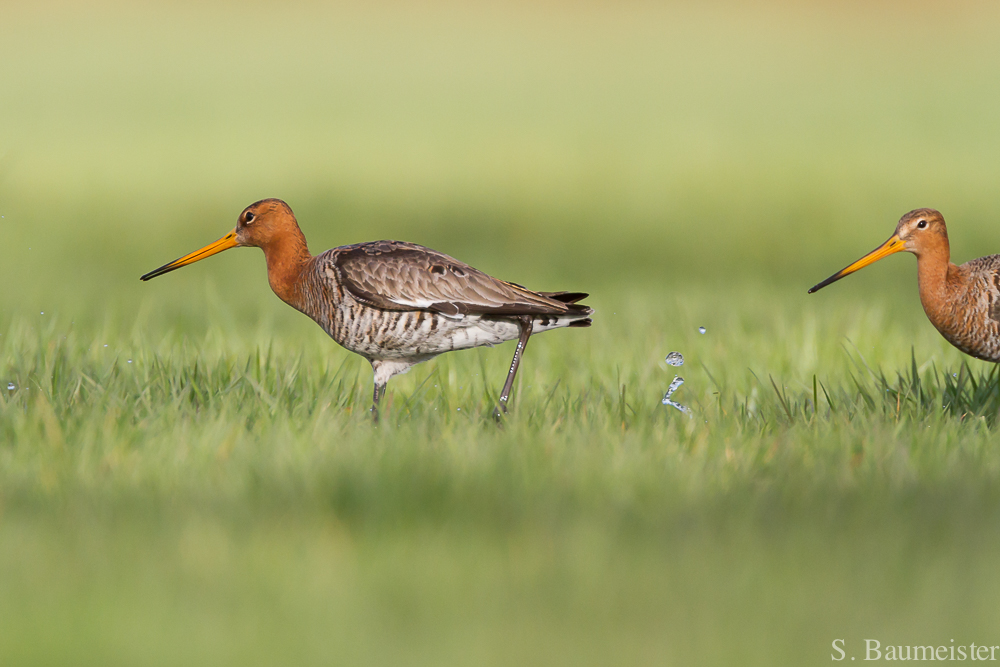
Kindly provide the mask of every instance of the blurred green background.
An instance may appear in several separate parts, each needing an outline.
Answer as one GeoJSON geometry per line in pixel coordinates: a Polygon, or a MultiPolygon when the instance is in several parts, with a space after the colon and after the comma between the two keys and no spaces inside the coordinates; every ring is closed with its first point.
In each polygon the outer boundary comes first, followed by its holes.
{"type": "MultiPolygon", "coordinates": [[[[221,268],[177,275],[173,286],[128,284],[133,277],[226,232],[244,205],[269,195],[285,198],[297,213],[314,250],[383,236],[412,238],[525,281],[567,281],[592,290],[756,281],[810,285],[885,239],[901,213],[920,206],[939,207],[952,224],[956,255],[964,259],[989,250],[998,151],[996,14],[991,4],[829,3],[614,4],[289,4],[149,3],[5,3],[2,30],[0,173],[4,212],[2,278],[9,292],[60,301],[38,279],[57,265],[76,274],[66,300],[95,295],[131,303],[151,291],[203,284],[209,272],[224,291],[267,289],[261,280],[247,280],[260,258],[226,257],[221,268]]],[[[874,270],[869,284],[898,285],[913,269],[900,260],[874,270]]]]}
{"type": "MultiPolygon", "coordinates": [[[[905,211],[927,205],[945,213],[956,262],[998,251],[1000,7],[988,2],[664,3],[204,3],[3,3],[0,7],[0,661],[12,664],[811,664],[829,661],[835,637],[862,660],[864,637],[896,644],[998,643],[995,573],[1000,536],[996,415],[981,406],[878,386],[877,373],[956,378],[964,358],[939,338],[919,308],[913,259],[894,257],[813,296],[806,289],[882,242],[905,211]],[[442,357],[390,383],[389,420],[377,431],[366,420],[370,370],[270,293],[258,250],[232,252],[145,284],[137,276],[226,234],[245,205],[265,197],[283,197],[294,209],[312,250],[385,237],[422,243],[531,288],[589,291],[596,326],[532,339],[506,430],[496,431],[487,417],[510,356],[509,346],[442,357]],[[674,348],[689,357],[678,399],[696,408],[691,420],[658,404],[674,370],[661,361],[674,348]]],[[[971,360],[971,376],[989,389],[993,366],[971,360]]]]}

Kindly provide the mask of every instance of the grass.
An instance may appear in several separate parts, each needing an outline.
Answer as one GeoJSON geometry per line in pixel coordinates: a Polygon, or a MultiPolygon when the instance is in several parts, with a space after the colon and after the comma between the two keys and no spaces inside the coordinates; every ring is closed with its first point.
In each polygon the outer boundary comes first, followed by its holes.
{"type": "Polygon", "coordinates": [[[804,290],[885,239],[899,214],[925,204],[945,211],[957,261],[995,250],[996,102],[996,8],[971,3],[944,15],[932,7],[745,5],[662,6],[297,7],[114,3],[92,7],[14,5],[0,29],[0,115],[0,661],[6,664],[810,664],[829,661],[834,638],[863,660],[864,637],[895,645],[996,642],[1000,372],[947,346],[917,305],[913,260],[893,258],[811,297],[804,290]],[[391,382],[382,424],[369,423],[370,369],[269,293],[258,252],[240,250],[142,285],[138,275],[226,233],[245,204],[275,194],[292,203],[314,251],[369,238],[403,238],[444,250],[496,275],[542,289],[590,290],[596,326],[532,338],[502,430],[489,417],[513,350],[510,345],[442,356],[391,382]],[[692,418],[659,403],[676,370],[686,381],[674,398],[693,409],[692,418]],[[680,370],[662,361],[674,349],[686,357],[680,370]]]}
{"type": "MultiPolygon", "coordinates": [[[[608,326],[539,336],[529,349],[512,416],[503,430],[492,425],[490,410],[510,347],[444,356],[393,382],[386,418],[377,430],[366,415],[371,380],[365,363],[333,348],[317,329],[296,343],[267,326],[226,336],[212,325],[201,340],[106,332],[91,339],[53,321],[41,328],[13,327],[4,333],[5,366],[17,389],[2,396],[3,537],[3,651],[13,661],[323,663],[333,653],[346,662],[606,663],[655,661],[818,660],[836,635],[856,644],[871,635],[912,643],[952,634],[988,637],[995,619],[990,582],[997,540],[996,371],[982,363],[972,368],[928,335],[921,340],[942,355],[944,366],[904,364],[896,377],[815,334],[819,357],[837,359],[824,374],[794,375],[802,353],[771,349],[767,333],[747,339],[725,322],[703,334],[636,307],[609,316],[608,326]],[[659,362],[669,340],[686,353],[685,384],[676,396],[694,409],[693,419],[658,404],[673,369],[659,362]],[[610,355],[626,331],[632,331],[630,350],[610,355]]],[[[889,323],[859,336],[859,347],[878,345],[889,323]]],[[[805,318],[787,325],[800,333],[811,329],[805,318]]]]}

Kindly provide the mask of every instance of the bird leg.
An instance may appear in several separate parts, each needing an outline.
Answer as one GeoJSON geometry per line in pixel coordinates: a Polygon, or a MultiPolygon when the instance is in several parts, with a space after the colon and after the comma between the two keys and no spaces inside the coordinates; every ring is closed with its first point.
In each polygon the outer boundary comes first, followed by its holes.
{"type": "Polygon", "coordinates": [[[379,423],[379,411],[378,406],[385,391],[386,383],[379,383],[377,380],[374,385],[373,400],[373,404],[370,410],[375,424],[379,423]]]}
{"type": "Polygon", "coordinates": [[[494,415],[498,420],[501,416],[501,410],[504,415],[508,412],[507,407],[508,400],[521,359],[529,338],[532,333],[533,323],[533,318],[528,315],[523,315],[518,318],[521,331],[506,381],[502,390],[499,400],[499,408],[494,410],[494,415]]]}

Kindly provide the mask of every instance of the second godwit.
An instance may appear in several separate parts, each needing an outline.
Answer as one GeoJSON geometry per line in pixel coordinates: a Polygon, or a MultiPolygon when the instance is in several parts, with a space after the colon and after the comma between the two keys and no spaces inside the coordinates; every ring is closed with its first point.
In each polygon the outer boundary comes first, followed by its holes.
{"type": "Polygon", "coordinates": [[[886,256],[902,251],[912,252],[918,259],[918,278],[920,299],[927,317],[949,343],[969,355],[987,361],[1000,362],[1000,255],[992,255],[973,260],[961,265],[951,264],[949,243],[945,222],[941,213],[932,209],[923,208],[911,211],[900,219],[892,236],[873,251],[810,289],[812,293],[886,256]]]}
{"type": "Polygon", "coordinates": [[[585,327],[591,324],[592,309],[577,302],[589,295],[577,292],[536,292],[492,277],[449,256],[416,244],[394,241],[378,241],[338,247],[312,257],[290,206],[278,199],[265,199],[248,206],[239,216],[235,229],[218,241],[141,276],[143,282],[236,246],[257,246],[265,253],[270,288],[281,300],[313,319],[339,344],[369,360],[374,371],[373,414],[377,419],[379,404],[388,379],[444,352],[519,340],[499,400],[499,409],[506,413],[509,395],[528,339],[532,334],[563,327],[585,327]]]}

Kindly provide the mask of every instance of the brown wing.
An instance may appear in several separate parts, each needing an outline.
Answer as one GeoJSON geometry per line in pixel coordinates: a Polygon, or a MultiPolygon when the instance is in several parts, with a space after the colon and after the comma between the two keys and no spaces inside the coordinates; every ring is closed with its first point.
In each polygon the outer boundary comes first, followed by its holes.
{"type": "Polygon", "coordinates": [[[394,241],[377,241],[332,249],[326,253],[329,264],[337,273],[343,287],[361,302],[385,310],[428,310],[451,316],[466,314],[496,314],[500,315],[541,314],[553,315],[590,310],[584,306],[565,303],[557,297],[553,298],[495,278],[449,256],[419,245],[394,241]]]}

